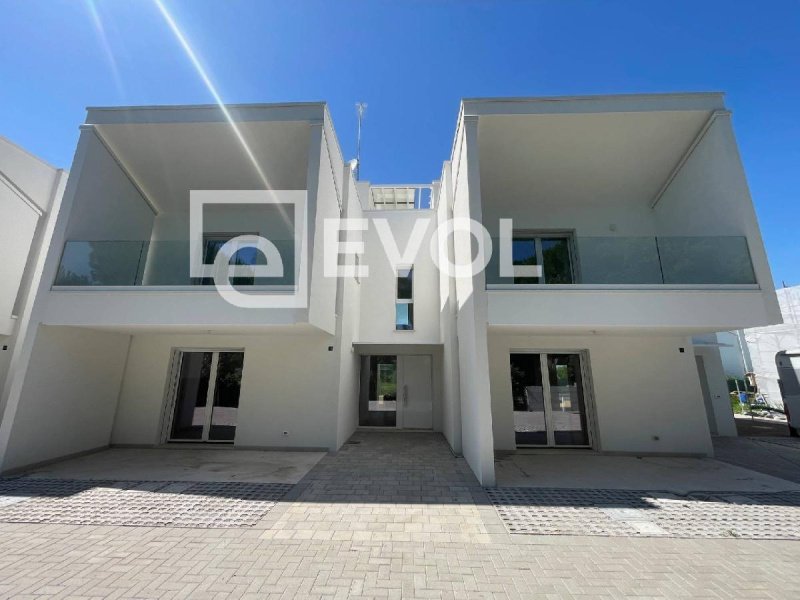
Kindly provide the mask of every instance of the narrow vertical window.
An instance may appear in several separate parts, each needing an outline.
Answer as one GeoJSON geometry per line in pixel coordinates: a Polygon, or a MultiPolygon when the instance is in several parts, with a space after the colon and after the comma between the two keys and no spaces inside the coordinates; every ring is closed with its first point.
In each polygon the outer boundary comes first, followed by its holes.
{"type": "Polygon", "coordinates": [[[413,267],[405,267],[397,269],[396,288],[396,330],[413,330],[413,267]]]}

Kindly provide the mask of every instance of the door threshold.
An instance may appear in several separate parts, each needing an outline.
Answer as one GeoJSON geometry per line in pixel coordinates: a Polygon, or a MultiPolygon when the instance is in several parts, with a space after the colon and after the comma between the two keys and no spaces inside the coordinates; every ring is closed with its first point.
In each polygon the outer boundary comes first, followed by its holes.
{"type": "Polygon", "coordinates": [[[235,444],[228,442],[175,442],[171,441],[155,446],[156,448],[167,449],[176,449],[180,448],[197,449],[235,449],[235,444]]]}
{"type": "Polygon", "coordinates": [[[374,432],[397,433],[434,433],[434,429],[419,429],[403,428],[387,427],[365,426],[358,426],[355,432],[374,432]]]}
{"type": "Polygon", "coordinates": [[[520,455],[543,454],[549,455],[558,454],[574,455],[575,454],[599,454],[599,452],[591,448],[583,448],[579,447],[569,448],[518,448],[514,450],[506,451],[495,451],[496,456],[503,454],[508,455],[520,455]]]}

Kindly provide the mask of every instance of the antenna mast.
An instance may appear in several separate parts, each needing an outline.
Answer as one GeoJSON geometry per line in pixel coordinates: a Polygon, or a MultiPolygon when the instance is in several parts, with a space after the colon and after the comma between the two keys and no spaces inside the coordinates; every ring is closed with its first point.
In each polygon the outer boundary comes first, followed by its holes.
{"type": "Polygon", "coordinates": [[[357,151],[356,156],[355,179],[359,180],[361,161],[361,142],[362,122],[367,106],[367,104],[363,102],[356,102],[356,108],[358,117],[357,134],[357,151]]]}

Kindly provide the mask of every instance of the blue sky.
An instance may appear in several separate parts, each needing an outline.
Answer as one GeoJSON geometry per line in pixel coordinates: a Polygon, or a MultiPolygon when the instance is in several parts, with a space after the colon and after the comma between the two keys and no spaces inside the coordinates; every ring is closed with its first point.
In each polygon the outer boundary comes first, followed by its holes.
{"type": "MultiPolygon", "coordinates": [[[[520,96],[708,90],[725,91],[777,285],[800,285],[800,111],[800,2],[573,1],[502,2],[458,0],[400,1],[164,1],[192,44],[226,102],[328,101],[346,156],[354,155],[355,101],[369,104],[364,130],[362,178],[389,183],[433,180],[448,156],[460,97],[516,95],[520,96]]],[[[212,98],[151,0],[0,0],[3,28],[0,38],[0,133],[56,165],[69,168],[86,105],[209,103],[212,98]]]]}

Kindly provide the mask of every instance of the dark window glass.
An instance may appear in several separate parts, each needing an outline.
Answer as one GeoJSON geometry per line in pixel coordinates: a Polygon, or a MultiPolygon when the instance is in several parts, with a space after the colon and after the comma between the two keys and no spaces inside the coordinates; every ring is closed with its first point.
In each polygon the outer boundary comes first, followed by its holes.
{"type": "Polygon", "coordinates": [[[397,300],[411,300],[413,297],[413,268],[411,269],[402,269],[398,270],[397,281],[397,300]]]}
{"type": "MultiPolygon", "coordinates": [[[[534,237],[514,237],[512,241],[512,261],[513,265],[533,266],[537,265],[536,240],[534,237]]],[[[541,281],[539,277],[514,277],[514,284],[537,284],[541,281]]]]}
{"type": "Polygon", "coordinates": [[[184,352],[182,358],[178,386],[175,403],[175,409],[171,431],[171,438],[178,440],[202,440],[204,426],[206,418],[206,407],[212,359],[212,352],[184,352]]]}
{"type": "MultiPolygon", "coordinates": [[[[232,239],[241,235],[247,235],[240,233],[232,233],[228,234],[218,234],[208,235],[204,237],[203,248],[203,264],[214,264],[216,257],[223,245],[232,239]]],[[[229,264],[240,266],[263,264],[260,252],[256,249],[251,247],[246,247],[236,251],[229,264]]],[[[254,277],[233,277],[230,282],[234,285],[253,285],[255,282],[254,277]]],[[[214,285],[214,278],[201,278],[194,281],[201,285],[214,285]]]]}
{"type": "Polygon", "coordinates": [[[363,356],[361,360],[361,381],[359,397],[359,426],[378,426],[395,427],[397,415],[397,356],[363,356]]]}
{"type": "Polygon", "coordinates": [[[510,361],[515,438],[517,445],[547,445],[547,435],[540,355],[529,353],[510,354],[510,361]]]}
{"type": "Polygon", "coordinates": [[[219,356],[213,404],[211,424],[209,432],[209,439],[219,441],[233,441],[237,424],[238,410],[244,356],[243,352],[220,352],[219,356]]]}
{"type": "Polygon", "coordinates": [[[555,445],[588,445],[588,429],[581,371],[580,357],[576,354],[547,354],[547,361],[550,389],[550,399],[555,445]]]}
{"type": "Polygon", "coordinates": [[[550,284],[572,284],[573,282],[569,244],[569,238],[542,238],[541,240],[545,283],[550,284]]]}

